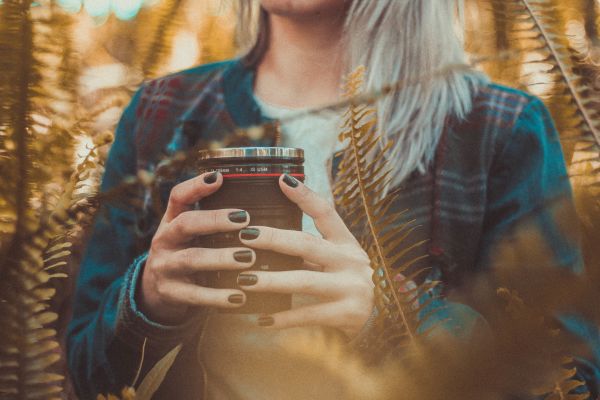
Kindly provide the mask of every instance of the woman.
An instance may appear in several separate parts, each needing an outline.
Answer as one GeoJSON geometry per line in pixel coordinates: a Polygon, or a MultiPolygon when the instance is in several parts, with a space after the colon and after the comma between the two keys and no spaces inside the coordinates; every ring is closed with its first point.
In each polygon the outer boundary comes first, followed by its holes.
{"type": "MultiPolygon", "coordinates": [[[[251,226],[251,217],[243,210],[193,211],[193,204],[218,190],[224,178],[218,174],[205,174],[183,181],[171,189],[164,216],[151,216],[110,207],[98,218],[82,265],[68,339],[69,364],[80,396],[92,399],[96,393],[117,392],[132,381],[145,343],[143,373],[177,343],[186,345],[156,396],[174,398],[241,399],[292,398],[293,389],[279,384],[294,368],[277,350],[277,343],[294,328],[307,333],[327,327],[339,329],[352,341],[367,333],[374,302],[369,259],[332,205],[329,168],[340,145],[336,143],[340,115],[334,114],[308,117],[282,128],[282,145],[306,148],[309,188],[288,176],[280,177],[281,190],[306,213],[309,228],[304,233],[251,226]],[[250,316],[210,313],[211,309],[241,307],[247,291],[293,293],[296,299],[292,310],[271,315],[250,316]],[[245,271],[255,260],[254,249],[270,249],[304,258],[307,270],[278,273],[245,271]],[[239,231],[244,248],[214,250],[190,247],[190,238],[215,232],[239,231]],[[205,288],[193,282],[193,273],[222,269],[239,270],[239,290],[205,288]],[[144,219],[148,241],[138,247],[134,227],[144,219]],[[207,377],[201,380],[200,362],[207,377]]],[[[139,169],[153,170],[165,153],[183,150],[203,140],[225,140],[221,133],[286,116],[295,111],[339,101],[342,77],[356,65],[367,65],[366,89],[373,89],[397,80],[429,76],[444,65],[464,63],[466,58],[455,23],[460,1],[406,0],[261,0],[259,16],[251,5],[243,1],[240,11],[242,26],[250,26],[257,16],[261,22],[249,52],[241,59],[187,70],[144,83],[121,118],[101,189],[108,190],[139,169]]],[[[558,264],[568,267],[579,264],[579,249],[561,236],[547,204],[560,198],[570,201],[570,191],[559,142],[550,117],[540,101],[520,92],[487,83],[477,72],[457,71],[402,90],[378,102],[379,133],[396,141],[390,161],[394,175],[392,186],[404,188],[396,204],[421,226],[412,240],[431,239],[418,252],[429,255],[427,265],[450,286],[466,273],[486,269],[492,249],[524,218],[543,223],[558,264]]],[[[340,398],[343,388],[332,388],[314,376],[298,376],[296,384],[316,398],[340,398]]],[[[262,146],[274,145],[272,137],[253,138],[247,144],[262,146]]]]}

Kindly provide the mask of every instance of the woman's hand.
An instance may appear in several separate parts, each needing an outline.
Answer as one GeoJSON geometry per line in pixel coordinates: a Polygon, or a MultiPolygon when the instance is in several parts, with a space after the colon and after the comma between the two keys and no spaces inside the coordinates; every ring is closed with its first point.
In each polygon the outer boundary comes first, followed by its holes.
{"type": "Polygon", "coordinates": [[[259,318],[259,325],[281,328],[316,325],[328,326],[340,329],[350,337],[355,336],[365,324],[372,312],[374,305],[374,289],[370,259],[346,226],[332,205],[292,177],[285,175],[280,178],[280,186],[285,195],[314,220],[316,226],[323,238],[299,231],[283,230],[261,226],[249,227],[240,231],[240,239],[247,246],[258,249],[266,249],[303,258],[307,269],[301,270],[278,272],[254,271],[241,273],[238,278],[238,284],[246,291],[312,295],[319,299],[319,303],[301,307],[259,318]]]}
{"type": "Polygon", "coordinates": [[[251,267],[256,257],[253,250],[246,248],[213,249],[190,247],[191,242],[199,236],[220,232],[237,231],[248,225],[249,217],[245,211],[229,209],[210,211],[192,210],[195,203],[218,190],[222,186],[223,178],[220,173],[206,173],[175,186],[171,192],[167,209],[153,238],[141,281],[140,299],[141,309],[153,320],[162,323],[177,323],[181,321],[191,306],[211,306],[227,308],[239,307],[245,303],[244,291],[232,289],[219,289],[203,287],[195,283],[195,275],[202,271],[225,270],[238,270],[251,267]]]}

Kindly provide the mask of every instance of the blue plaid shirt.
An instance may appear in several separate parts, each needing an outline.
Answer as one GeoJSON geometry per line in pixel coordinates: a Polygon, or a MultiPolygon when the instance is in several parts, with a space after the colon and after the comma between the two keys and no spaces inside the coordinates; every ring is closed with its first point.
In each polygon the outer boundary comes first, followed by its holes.
{"type": "MultiPolygon", "coordinates": [[[[558,135],[548,111],[540,100],[517,90],[490,84],[481,87],[474,100],[473,110],[464,121],[450,121],[438,146],[434,164],[425,174],[414,174],[391,193],[398,196],[396,210],[407,209],[406,220],[414,220],[419,227],[410,239],[413,243],[427,238],[429,245],[416,248],[408,257],[429,255],[423,262],[448,286],[457,285],[467,276],[489,268],[495,247],[513,231],[518,222],[525,220],[539,226],[553,253],[556,265],[576,269],[581,267],[580,247],[563,236],[550,204],[558,204],[574,215],[570,187],[558,135]]],[[[141,211],[105,205],[97,217],[81,266],[74,302],[74,312],[67,338],[69,367],[78,392],[82,398],[91,399],[98,393],[116,393],[131,382],[137,370],[144,338],[147,344],[143,373],[180,341],[185,347],[155,398],[176,399],[197,398],[203,389],[195,354],[196,337],[202,329],[203,311],[179,326],[165,326],[150,320],[137,308],[135,294],[148,244],[160,219],[152,205],[159,201],[164,206],[173,183],[166,182],[161,194],[145,193],[145,206],[141,211]]],[[[231,145],[270,146],[276,138],[269,134],[253,139],[234,137],[231,133],[235,127],[246,127],[266,121],[253,97],[254,72],[239,59],[190,69],[147,82],[139,89],[122,115],[108,159],[101,190],[109,190],[139,170],[154,170],[163,158],[200,142],[224,141],[231,145]]],[[[598,341],[597,329],[571,320],[573,328],[586,338],[598,341]]],[[[335,157],[333,175],[339,160],[335,157]]],[[[595,381],[589,373],[588,382],[595,381]]]]}

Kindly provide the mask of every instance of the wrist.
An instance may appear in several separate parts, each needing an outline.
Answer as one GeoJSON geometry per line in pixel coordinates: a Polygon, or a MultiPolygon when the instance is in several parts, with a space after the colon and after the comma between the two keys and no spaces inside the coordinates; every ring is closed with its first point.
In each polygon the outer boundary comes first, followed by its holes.
{"type": "Polygon", "coordinates": [[[179,325],[183,323],[188,312],[189,307],[184,305],[176,305],[166,303],[160,299],[156,282],[151,273],[146,270],[146,264],[149,259],[140,267],[141,278],[139,279],[138,286],[134,293],[135,299],[140,311],[150,319],[160,324],[169,325],[179,325]]]}

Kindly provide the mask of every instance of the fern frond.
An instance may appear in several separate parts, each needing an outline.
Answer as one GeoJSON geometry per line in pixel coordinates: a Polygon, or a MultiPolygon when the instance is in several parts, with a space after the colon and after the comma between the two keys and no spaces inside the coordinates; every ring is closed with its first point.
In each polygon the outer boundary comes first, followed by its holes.
{"type": "Polygon", "coordinates": [[[566,156],[569,162],[574,149],[573,141],[584,141],[592,144],[597,155],[600,148],[600,92],[589,83],[581,72],[581,58],[568,42],[560,12],[566,5],[562,2],[551,0],[489,0],[495,12],[496,20],[507,24],[509,28],[507,46],[516,48],[529,57],[522,64],[521,84],[527,89],[541,84],[549,89],[543,96],[551,111],[561,133],[566,156]],[[538,75],[542,77],[543,81],[534,78],[538,75]]]}
{"type": "Polygon", "coordinates": [[[564,368],[560,381],[555,384],[552,392],[546,395],[545,400],[588,400],[591,398],[591,394],[587,392],[576,394],[573,392],[577,390],[585,389],[585,383],[577,379],[576,380],[577,368],[564,368]]]}
{"type": "Polygon", "coordinates": [[[0,79],[0,148],[0,169],[7,178],[0,189],[0,212],[9,228],[2,230],[7,234],[2,236],[0,266],[0,344],[0,398],[61,398],[63,376],[52,371],[60,356],[55,330],[49,327],[57,320],[57,314],[51,311],[50,303],[56,292],[51,283],[54,278],[65,277],[62,268],[70,247],[59,239],[64,236],[64,224],[71,216],[67,199],[75,186],[64,188],[62,201],[53,188],[63,183],[65,172],[72,170],[74,139],[70,129],[70,113],[75,107],[75,79],[77,71],[72,64],[73,52],[68,40],[71,18],[50,0],[37,2],[35,8],[31,1],[7,0],[0,5],[0,47],[2,75],[0,79]],[[65,86],[65,80],[70,81],[70,86],[65,86]]]}
{"type": "MultiPolygon", "coordinates": [[[[391,147],[391,143],[382,144],[376,130],[376,114],[369,104],[352,103],[345,115],[345,123],[339,139],[347,143],[342,155],[333,191],[337,207],[343,211],[345,219],[358,236],[362,246],[368,253],[372,264],[376,303],[379,313],[379,333],[375,346],[379,348],[376,353],[416,346],[420,326],[428,318],[421,314],[429,304],[418,304],[421,295],[432,288],[433,283],[428,282],[421,283],[416,290],[406,290],[407,279],[397,279],[403,276],[414,275],[410,269],[412,261],[402,263],[400,259],[407,254],[401,247],[411,229],[411,222],[400,223],[404,214],[400,212],[390,212],[395,196],[383,196],[390,181],[390,172],[386,165],[386,155],[391,147]],[[394,232],[389,232],[389,226],[399,225],[394,232]]],[[[359,68],[347,77],[345,92],[346,98],[354,98],[363,86],[364,68],[359,68]]]]}
{"type": "Polygon", "coordinates": [[[160,64],[170,52],[174,26],[178,25],[178,16],[185,1],[183,0],[165,0],[159,7],[153,29],[151,33],[151,39],[141,56],[138,67],[144,78],[154,78],[159,72],[160,64]]]}

